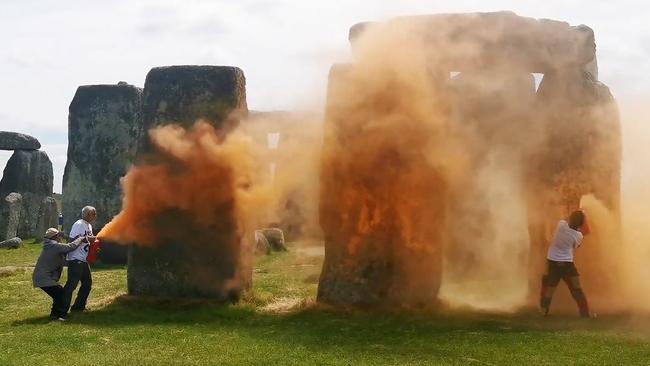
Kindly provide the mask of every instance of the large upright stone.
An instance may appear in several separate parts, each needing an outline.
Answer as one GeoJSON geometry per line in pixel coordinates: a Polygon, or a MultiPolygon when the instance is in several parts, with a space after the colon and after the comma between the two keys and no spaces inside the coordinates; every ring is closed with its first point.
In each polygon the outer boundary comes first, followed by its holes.
{"type": "Polygon", "coordinates": [[[7,240],[16,237],[19,224],[20,216],[22,209],[22,196],[18,193],[13,192],[6,196],[0,203],[0,240],[7,240]]]}
{"type": "MultiPolygon", "coordinates": [[[[215,298],[221,300],[233,300],[239,297],[242,290],[250,284],[253,269],[241,267],[249,262],[253,252],[244,250],[233,213],[234,204],[227,207],[214,207],[214,210],[223,210],[223,221],[210,224],[212,231],[194,220],[193,213],[179,208],[172,209],[159,213],[152,221],[156,223],[159,235],[166,238],[152,247],[133,246],[129,247],[128,270],[128,290],[130,294],[154,296],[194,296],[215,298]],[[178,232],[188,233],[180,238],[178,232]]],[[[217,128],[219,133],[225,134],[238,123],[237,114],[247,112],[245,93],[245,79],[242,70],[234,67],[194,66],[172,66],[152,69],[147,76],[144,91],[144,124],[146,129],[173,123],[189,128],[197,119],[203,119],[217,128]]],[[[138,154],[144,160],[156,157],[156,151],[145,136],[138,154]]]]}
{"type": "Polygon", "coordinates": [[[363,71],[352,65],[337,65],[331,69],[327,103],[326,124],[321,167],[320,221],[325,243],[325,257],[318,287],[318,301],[334,305],[387,306],[413,306],[428,305],[435,302],[441,282],[442,254],[441,234],[444,222],[445,186],[438,171],[420,154],[412,153],[428,143],[429,132],[421,119],[425,115],[413,114],[411,120],[399,119],[408,126],[392,123],[390,114],[404,91],[401,79],[395,79],[390,88],[385,88],[359,76],[363,71]],[[417,130],[416,134],[401,134],[400,128],[417,130]],[[371,121],[377,121],[373,128],[366,128],[371,121]],[[423,137],[413,139],[413,135],[423,137]]]}
{"type": "Polygon", "coordinates": [[[36,150],[40,149],[41,145],[39,141],[35,138],[31,136],[24,134],[14,132],[4,131],[0,131],[0,150],[36,150]]]}
{"type": "Polygon", "coordinates": [[[38,218],[38,222],[36,232],[38,235],[35,236],[36,242],[42,242],[44,238],[44,234],[48,228],[56,228],[58,225],[58,211],[57,204],[54,198],[50,197],[45,197],[42,201],[39,209],[38,218]]]}
{"type": "Polygon", "coordinates": [[[10,193],[15,192],[20,193],[22,197],[23,206],[17,235],[22,238],[34,238],[43,234],[37,232],[38,218],[40,208],[44,198],[52,196],[53,176],[53,170],[51,161],[45,152],[36,150],[32,151],[17,150],[13,154],[6,165],[0,185],[0,195],[4,196],[10,193]]]}
{"type": "MultiPolygon", "coordinates": [[[[145,83],[143,111],[143,119],[145,132],[154,127],[174,123],[186,127],[192,126],[197,119],[204,119],[224,133],[230,131],[238,122],[239,112],[247,113],[247,107],[245,89],[245,78],[242,70],[236,67],[220,66],[171,66],[153,68],[147,75],[145,83]]],[[[150,150],[149,139],[145,137],[142,141],[142,154],[150,150]]]]}
{"type": "MultiPolygon", "coordinates": [[[[142,117],[142,89],[122,82],[116,85],[91,85],[79,87],[69,107],[68,133],[69,139],[67,158],[63,180],[63,200],[64,230],[69,231],[73,223],[80,218],[80,210],[87,205],[94,206],[97,210],[97,219],[94,225],[95,234],[120,211],[122,194],[120,180],[126,173],[135,156],[138,143],[143,133],[142,117]]],[[[118,257],[110,260],[126,263],[126,247],[108,249],[109,244],[105,244],[99,259],[110,253],[118,257]]]]}

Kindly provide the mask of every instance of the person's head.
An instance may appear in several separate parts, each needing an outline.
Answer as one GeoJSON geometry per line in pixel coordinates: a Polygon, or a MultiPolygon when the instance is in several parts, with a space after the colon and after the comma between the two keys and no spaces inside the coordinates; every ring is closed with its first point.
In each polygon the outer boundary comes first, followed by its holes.
{"type": "Polygon", "coordinates": [[[81,218],[87,222],[89,223],[93,223],[95,221],[96,217],[96,210],[94,207],[90,206],[84,206],[81,212],[81,218]]]}
{"type": "Polygon", "coordinates": [[[59,241],[63,236],[61,232],[55,228],[48,228],[45,233],[44,237],[47,239],[49,239],[59,241]]]}
{"type": "Polygon", "coordinates": [[[585,215],[583,211],[581,210],[575,210],[570,214],[568,222],[570,228],[577,230],[581,227],[583,226],[585,219],[585,215]]]}

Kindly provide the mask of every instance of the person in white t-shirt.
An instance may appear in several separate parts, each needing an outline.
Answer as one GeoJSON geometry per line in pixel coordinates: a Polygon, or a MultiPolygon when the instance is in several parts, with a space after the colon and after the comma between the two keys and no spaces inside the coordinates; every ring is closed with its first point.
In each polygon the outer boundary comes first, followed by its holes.
{"type": "Polygon", "coordinates": [[[579,274],[574,263],[574,250],[580,246],[585,235],[589,233],[589,229],[585,212],[578,210],[571,213],[569,217],[568,221],[560,220],[557,226],[552,243],[549,248],[547,256],[547,270],[542,279],[542,287],[540,299],[540,306],[545,316],[548,315],[552,298],[555,290],[561,279],[565,282],[578,306],[581,317],[590,317],[587,300],[583,291],[580,285],[579,274]]]}
{"type": "Polygon", "coordinates": [[[76,249],[67,254],[68,276],[67,281],[64,287],[64,302],[66,313],[69,309],[72,311],[84,311],[86,307],[86,303],[92,286],[92,277],[89,265],[87,262],[87,257],[91,243],[96,239],[93,233],[92,224],[96,218],[96,209],[91,206],[87,206],[82,209],[81,216],[82,218],[74,223],[70,231],[69,236],[70,240],[74,240],[83,236],[82,244],[76,249]],[[70,307],[72,295],[80,281],[81,283],[76,299],[71,308],[70,307]]]}

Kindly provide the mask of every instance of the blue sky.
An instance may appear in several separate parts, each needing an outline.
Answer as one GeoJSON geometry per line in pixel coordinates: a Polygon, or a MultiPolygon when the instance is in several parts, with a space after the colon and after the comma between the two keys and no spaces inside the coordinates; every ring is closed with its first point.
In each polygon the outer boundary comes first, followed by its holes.
{"type": "MultiPolygon", "coordinates": [[[[380,1],[353,1],[244,0],[234,1],[216,0],[154,1],[116,0],[103,2],[87,1],[5,0],[0,6],[0,104],[0,129],[24,132],[38,137],[53,161],[55,170],[55,191],[60,192],[67,144],[67,109],[78,85],[90,84],[112,84],[122,80],[142,87],[147,70],[155,66],[179,64],[239,65],[246,73],[249,108],[257,110],[319,109],[322,105],[329,66],[348,57],[347,33],[349,26],[359,21],[381,19],[399,15],[448,12],[512,10],[523,16],[564,20],[574,25],[585,23],[595,29],[601,80],[609,85],[621,105],[624,117],[630,107],[646,100],[650,93],[650,5],[643,1],[463,1],[380,1]]],[[[3,166],[10,153],[0,153],[0,162],[3,166]]]]}

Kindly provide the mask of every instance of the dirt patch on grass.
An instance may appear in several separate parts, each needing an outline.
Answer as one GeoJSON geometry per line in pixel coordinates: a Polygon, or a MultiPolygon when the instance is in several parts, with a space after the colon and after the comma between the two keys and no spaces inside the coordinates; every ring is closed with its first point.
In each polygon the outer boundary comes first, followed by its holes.
{"type": "Polygon", "coordinates": [[[260,308],[260,311],[264,313],[288,313],[304,307],[308,304],[308,300],[304,298],[293,297],[291,298],[287,297],[283,297],[277,299],[266,305],[260,308]]]}
{"type": "Polygon", "coordinates": [[[13,276],[22,273],[26,271],[28,267],[18,266],[7,266],[3,267],[0,267],[0,278],[13,276]]]}

